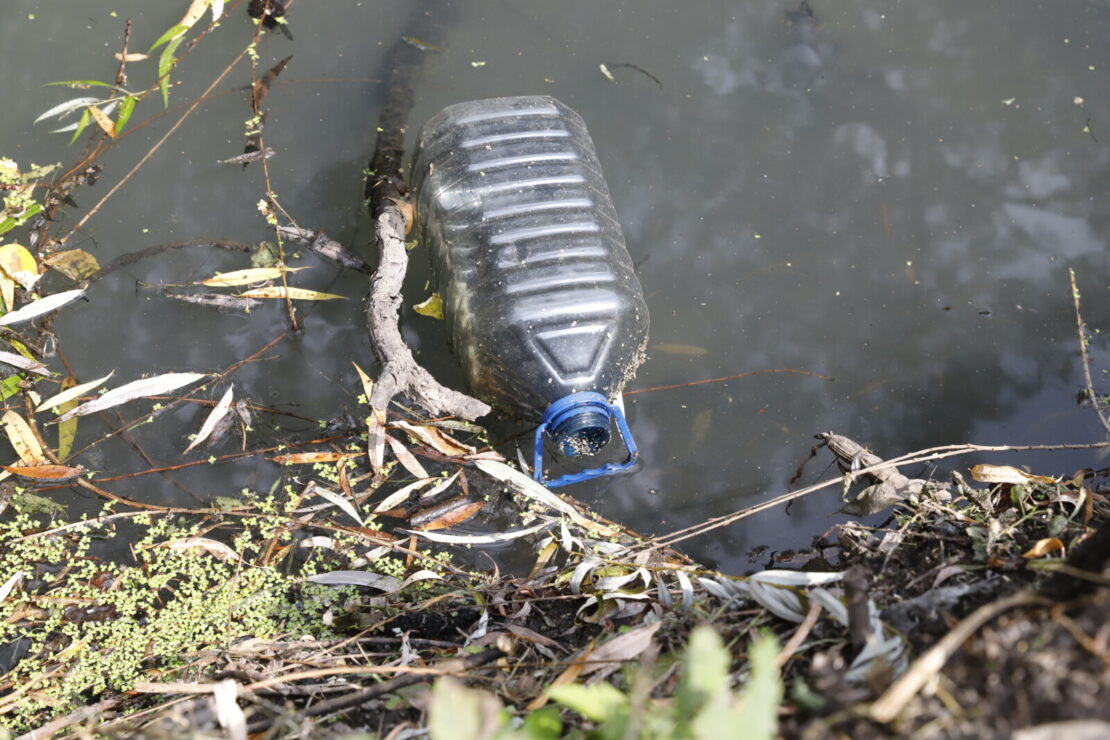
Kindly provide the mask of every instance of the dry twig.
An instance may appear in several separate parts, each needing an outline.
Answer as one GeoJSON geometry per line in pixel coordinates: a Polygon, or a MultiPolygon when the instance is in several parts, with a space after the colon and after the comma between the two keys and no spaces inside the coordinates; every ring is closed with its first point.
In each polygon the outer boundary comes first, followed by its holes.
{"type": "Polygon", "coordinates": [[[1069,267],[1069,278],[1075,311],[1081,361],[1088,397],[1099,419],[1108,435],[1110,435],[1110,423],[1099,404],[1097,395],[1094,390],[1090,369],[1090,362],[1087,350],[1087,337],[1080,309],[1080,295],[1077,285],[1074,270],[1069,267]]]}

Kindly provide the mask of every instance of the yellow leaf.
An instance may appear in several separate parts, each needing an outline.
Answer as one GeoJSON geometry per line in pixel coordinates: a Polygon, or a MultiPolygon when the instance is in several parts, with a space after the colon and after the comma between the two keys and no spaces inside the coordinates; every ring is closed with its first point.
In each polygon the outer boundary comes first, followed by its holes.
{"type": "Polygon", "coordinates": [[[981,464],[973,467],[970,472],[974,480],[985,483],[1019,484],[1032,483],[1055,484],[1056,480],[1050,477],[1035,475],[1010,466],[1002,466],[986,464],[981,464]]]}
{"type": "Polygon", "coordinates": [[[30,466],[43,464],[47,462],[40,444],[26,421],[18,414],[11,410],[4,412],[2,420],[9,439],[18,456],[23,464],[30,466]]]}
{"type": "Polygon", "coordinates": [[[0,465],[2,469],[19,477],[35,481],[60,483],[72,480],[84,473],[84,468],[79,466],[75,467],[51,464],[41,464],[43,465],[20,466],[6,466],[0,465]]]}
{"type": "Polygon", "coordinates": [[[115,130],[115,125],[113,121],[96,106],[90,105],[87,109],[90,113],[92,117],[101,128],[113,139],[116,137],[115,130]]]}
{"type": "Polygon", "coordinates": [[[359,376],[366,399],[368,405],[373,392],[374,382],[357,364],[352,363],[354,366],[359,376]]]}
{"type": "MultiPolygon", "coordinates": [[[[240,270],[224,273],[218,273],[212,277],[196,283],[212,287],[231,287],[263,282],[280,278],[283,271],[283,267],[260,267],[240,270]]],[[[308,267],[285,267],[284,272],[297,272],[308,267]]]]}
{"type": "Polygon", "coordinates": [[[325,452],[290,453],[276,456],[270,458],[272,461],[283,464],[311,464],[335,462],[344,459],[354,458],[362,454],[360,453],[325,452]]]}
{"type": "Polygon", "coordinates": [[[345,296],[292,287],[271,286],[262,288],[253,289],[239,294],[240,297],[251,298],[273,298],[277,299],[288,298],[294,300],[320,300],[345,299],[345,296]]]}
{"type": "Polygon", "coordinates": [[[5,310],[9,312],[14,309],[14,300],[15,282],[12,278],[8,277],[6,273],[0,272],[0,296],[2,296],[4,302],[5,310]]]}
{"type": "MultiPolygon", "coordinates": [[[[31,290],[39,278],[39,270],[35,258],[28,249],[16,243],[9,243],[0,247],[0,269],[6,278],[14,281],[27,290],[31,290]]],[[[8,302],[7,289],[4,293],[5,301],[10,308],[12,304],[8,302]]]]}
{"type": "MultiPolygon", "coordinates": [[[[69,457],[76,436],[78,417],[72,417],[58,424],[58,443],[57,456],[59,460],[65,460],[69,457]]],[[[76,407],[80,401],[75,397],[69,400],[56,404],[58,413],[63,414],[76,407]]],[[[71,376],[63,380],[60,387],[61,392],[76,387],[76,379],[71,376]]],[[[106,380],[108,375],[99,382],[106,380]]]]}
{"type": "Polygon", "coordinates": [[[413,307],[414,311],[419,314],[437,319],[444,319],[443,306],[441,296],[437,293],[433,293],[425,301],[413,307]]]}
{"type": "Polygon", "coordinates": [[[67,277],[75,281],[82,281],[100,270],[100,265],[94,256],[80,248],[53,253],[44,258],[44,262],[67,277]]]}
{"type": "Polygon", "coordinates": [[[1023,557],[1027,559],[1034,559],[1043,557],[1053,552],[1064,550],[1064,544],[1059,538],[1053,537],[1042,539],[1035,543],[1027,552],[1023,553],[1023,557]]]}
{"type": "Polygon", "coordinates": [[[412,229],[414,224],[416,214],[414,204],[408,201],[391,198],[390,200],[398,207],[405,221],[405,235],[408,236],[412,229]]]}

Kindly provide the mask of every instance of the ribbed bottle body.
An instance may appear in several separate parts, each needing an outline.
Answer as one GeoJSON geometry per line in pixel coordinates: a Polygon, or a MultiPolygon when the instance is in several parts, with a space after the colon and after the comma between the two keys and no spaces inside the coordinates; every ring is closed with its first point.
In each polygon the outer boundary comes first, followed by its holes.
{"type": "Polygon", "coordinates": [[[412,175],[423,242],[429,248],[453,348],[467,375],[471,392],[500,409],[536,420],[552,402],[576,392],[593,391],[613,399],[642,362],[648,327],[648,313],[593,145],[580,116],[552,97],[530,96],[476,101],[450,106],[431,119],[421,132],[412,175]]]}

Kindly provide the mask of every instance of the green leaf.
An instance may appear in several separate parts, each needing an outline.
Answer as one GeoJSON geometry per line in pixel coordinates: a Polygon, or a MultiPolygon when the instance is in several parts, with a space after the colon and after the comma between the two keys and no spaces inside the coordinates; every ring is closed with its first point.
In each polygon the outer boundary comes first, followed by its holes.
{"type": "Polygon", "coordinates": [[[692,630],[683,664],[683,676],[675,696],[675,714],[677,722],[684,724],[691,721],[710,704],[717,704],[719,709],[726,709],[729,695],[729,655],[716,631],[706,625],[701,625],[692,630]]]}
{"type": "Polygon", "coordinates": [[[558,740],[562,734],[562,724],[560,720],[558,707],[549,705],[528,714],[520,729],[520,735],[529,740],[558,740]]]}
{"type": "Polygon", "coordinates": [[[423,302],[413,306],[414,311],[418,314],[437,319],[444,319],[443,304],[440,294],[438,292],[434,292],[423,302]]]}
{"type": "Polygon", "coordinates": [[[90,121],[91,119],[91,113],[87,107],[83,112],[69,144],[71,145],[76,141],[90,121]]]}
{"type": "Polygon", "coordinates": [[[501,704],[492,694],[468,688],[454,678],[444,677],[434,682],[429,710],[428,729],[431,740],[478,740],[489,737],[488,729],[503,726],[506,719],[501,704]]]}
{"type": "MultiPolygon", "coordinates": [[[[749,651],[751,666],[750,676],[730,714],[726,727],[745,727],[745,736],[757,740],[771,740],[777,736],[778,709],[783,697],[783,686],[777,662],[779,647],[777,639],[771,633],[764,633],[751,644],[749,651]]],[[[709,734],[702,737],[721,737],[717,734],[709,734]]]]}
{"type": "Polygon", "coordinates": [[[589,687],[579,684],[569,684],[550,688],[547,693],[553,700],[596,722],[602,722],[612,719],[617,719],[629,713],[629,700],[625,694],[610,684],[602,682],[589,687]]]}
{"type": "Polygon", "coordinates": [[[184,34],[189,28],[182,24],[177,24],[169,29],[158,38],[150,48],[147,53],[151,53],[160,46],[178,38],[184,34]]]}
{"type": "Polygon", "coordinates": [[[4,234],[17,226],[18,224],[17,220],[13,217],[8,217],[0,221],[0,235],[4,234]]]}
{"type": "Polygon", "coordinates": [[[20,392],[21,378],[17,373],[9,376],[0,382],[0,400],[5,400],[14,395],[20,392]]]}
{"type": "Polygon", "coordinates": [[[158,67],[158,75],[160,79],[160,87],[163,97],[165,107],[168,107],[169,84],[170,80],[169,74],[176,60],[174,54],[179,46],[182,39],[179,37],[170,42],[163,51],[160,57],[158,67]]]}
{"type": "Polygon", "coordinates": [[[47,83],[43,86],[67,86],[73,88],[77,88],[91,86],[95,86],[116,89],[116,85],[95,80],[71,80],[67,81],[59,81],[47,83]]]}
{"type": "Polygon", "coordinates": [[[121,103],[115,127],[115,130],[118,135],[129,120],[135,107],[136,99],[134,96],[128,95],[121,103]]]}

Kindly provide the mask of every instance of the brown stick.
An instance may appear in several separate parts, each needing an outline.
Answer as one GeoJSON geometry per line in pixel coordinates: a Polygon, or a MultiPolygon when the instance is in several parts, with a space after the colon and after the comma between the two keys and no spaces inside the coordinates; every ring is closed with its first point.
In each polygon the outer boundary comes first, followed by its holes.
{"type": "Polygon", "coordinates": [[[396,42],[387,59],[389,73],[379,121],[375,150],[370,162],[366,194],[370,212],[375,221],[380,260],[371,282],[371,291],[366,313],[367,328],[381,368],[369,404],[382,415],[395,395],[406,395],[434,415],[448,414],[472,420],[489,413],[490,407],[483,402],[442,386],[423,368],[417,364],[401,335],[398,324],[403,280],[407,269],[408,255],[405,243],[405,223],[399,207],[404,134],[409,113],[413,104],[413,86],[422,68],[425,49],[404,39],[434,40],[439,34],[438,26],[446,5],[436,0],[426,0],[417,5],[404,36],[396,42]]]}
{"type": "Polygon", "coordinates": [[[1104,414],[1094,390],[1090,370],[1090,362],[1087,351],[1087,337],[1080,310],[1080,295],[1076,282],[1074,270],[1069,267],[1069,277],[1075,311],[1081,361],[1088,397],[1099,419],[1108,435],[1110,435],[1110,422],[1104,414]]]}

